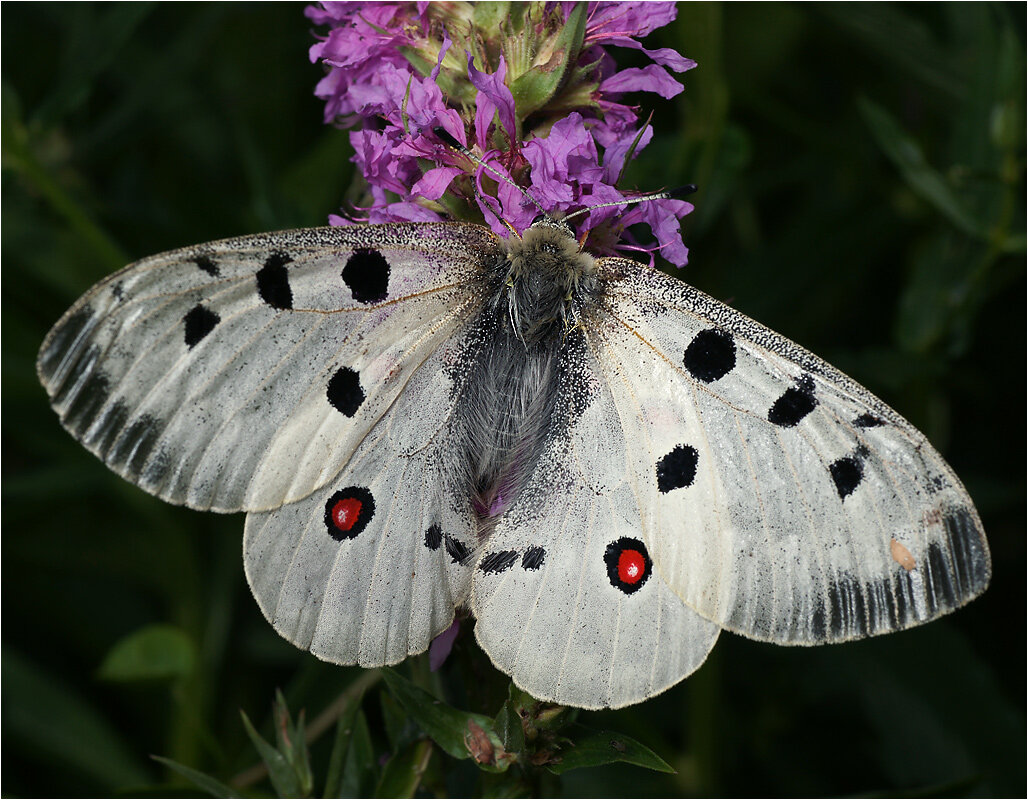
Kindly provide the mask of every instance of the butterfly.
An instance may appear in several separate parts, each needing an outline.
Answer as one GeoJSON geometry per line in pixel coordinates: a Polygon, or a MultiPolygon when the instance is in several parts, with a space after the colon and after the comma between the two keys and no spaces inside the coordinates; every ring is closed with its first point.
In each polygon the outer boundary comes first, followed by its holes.
{"type": "Polygon", "coordinates": [[[619,707],[653,697],[700,667],[723,629],[770,643],[804,645],[848,640],[916,626],[951,611],[983,592],[990,578],[990,556],[978,514],[960,481],[922,434],[866,389],[806,350],[679,280],[628,259],[590,256],[565,224],[545,218],[509,240],[471,223],[410,223],[295,230],[224,240],[145,258],[89,290],[50,331],[40,349],[37,372],[64,427],[119,475],[166,501],[204,510],[247,513],[244,538],[245,574],[262,613],[283,637],[327,661],[371,667],[395,663],[425,650],[467,608],[481,649],[519,686],[539,699],[586,708],[619,707]]]}

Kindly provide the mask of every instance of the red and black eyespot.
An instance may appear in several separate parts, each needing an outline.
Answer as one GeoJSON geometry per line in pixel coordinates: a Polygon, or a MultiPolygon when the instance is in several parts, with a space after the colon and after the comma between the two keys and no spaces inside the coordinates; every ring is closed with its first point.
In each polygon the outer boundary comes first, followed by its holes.
{"type": "Polygon", "coordinates": [[[351,486],[335,492],[326,503],[324,517],[326,528],[330,536],[338,541],[355,538],[365,529],[375,513],[375,505],[373,495],[366,487],[351,486]]]}
{"type": "Polygon", "coordinates": [[[628,537],[623,537],[607,545],[604,557],[610,582],[615,588],[627,594],[631,594],[639,590],[647,581],[652,571],[652,563],[645,546],[641,541],[628,537]]]}

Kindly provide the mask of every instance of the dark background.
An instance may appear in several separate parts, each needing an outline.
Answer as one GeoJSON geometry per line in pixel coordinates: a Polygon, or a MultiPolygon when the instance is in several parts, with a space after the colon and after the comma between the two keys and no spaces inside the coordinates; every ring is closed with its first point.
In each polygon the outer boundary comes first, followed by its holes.
{"type": "MultiPolygon", "coordinates": [[[[671,46],[699,61],[675,101],[641,96],[659,132],[627,178],[642,190],[695,181],[697,210],[683,227],[693,258],[682,277],[823,356],[878,394],[923,431],[951,462],[979,507],[993,552],[994,579],[985,596],[941,622],[871,641],[813,649],[774,647],[726,634],[700,672],[657,700],[618,712],[584,714],[581,721],[635,736],[677,767],[673,777],[622,765],[568,773],[559,789],[568,795],[1023,795],[1025,788],[1025,540],[1024,5],[690,4],[646,45],[671,46]]],[[[33,373],[35,353],[48,327],[89,286],[124,263],[162,250],[237,234],[320,224],[338,207],[351,178],[347,135],[324,125],[312,90],[321,70],[306,59],[311,37],[299,4],[104,5],[27,3],[2,8],[3,582],[3,794],[16,795],[158,793],[173,780],[148,754],[166,755],[226,780],[258,760],[239,723],[240,707],[265,728],[274,688],[315,717],[361,672],[327,665],[279,640],[251,600],[241,569],[242,516],[220,517],[166,506],[112,475],[60,428],[33,373]],[[170,649],[148,680],[102,664],[122,638],[156,623],[170,649]]],[[[435,785],[457,794],[477,792],[473,768],[434,755],[435,785]]],[[[377,743],[384,745],[373,691],[365,702],[377,743]]],[[[325,756],[321,740],[314,748],[316,773],[325,756]]],[[[471,636],[457,646],[473,659],[471,636]]],[[[460,683],[458,666],[443,682],[460,683]]]]}

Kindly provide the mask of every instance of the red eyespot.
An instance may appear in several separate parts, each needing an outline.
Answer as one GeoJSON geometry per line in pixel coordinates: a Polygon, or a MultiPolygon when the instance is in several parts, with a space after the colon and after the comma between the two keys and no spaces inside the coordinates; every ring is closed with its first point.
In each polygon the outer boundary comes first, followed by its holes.
{"type": "Polygon", "coordinates": [[[645,546],[641,541],[628,537],[623,537],[607,545],[604,556],[608,577],[612,586],[625,594],[630,595],[640,589],[646,582],[652,570],[652,564],[645,546]]]}
{"type": "Polygon", "coordinates": [[[354,538],[364,530],[375,514],[374,498],[368,488],[353,486],[335,492],[328,500],[325,506],[324,521],[328,534],[338,541],[354,538]]]}

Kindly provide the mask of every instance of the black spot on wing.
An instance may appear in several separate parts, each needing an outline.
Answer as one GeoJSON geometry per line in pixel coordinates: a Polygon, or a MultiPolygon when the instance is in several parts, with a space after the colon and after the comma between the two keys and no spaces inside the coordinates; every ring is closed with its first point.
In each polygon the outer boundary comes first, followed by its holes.
{"type": "Polygon", "coordinates": [[[198,304],[187,313],[184,318],[184,336],[185,344],[191,349],[215,329],[221,319],[218,314],[202,305],[198,304]]]}
{"type": "Polygon", "coordinates": [[[335,372],[329,381],[327,388],[327,397],[331,405],[338,411],[348,417],[353,417],[365,400],[365,395],[361,386],[358,372],[348,367],[342,367],[335,372]]]}
{"type": "Polygon", "coordinates": [[[526,570],[537,570],[543,565],[545,557],[545,552],[544,548],[537,546],[533,546],[526,550],[522,558],[522,568],[526,570]]]}
{"type": "Polygon", "coordinates": [[[291,309],[293,301],[291,288],[289,284],[287,265],[293,258],[282,252],[277,251],[270,254],[262,267],[256,274],[258,292],[263,301],[272,307],[280,310],[291,309]]]}
{"type": "Polygon", "coordinates": [[[375,249],[365,248],[357,250],[351,255],[341,273],[344,282],[350,290],[353,298],[359,302],[367,304],[381,301],[387,298],[390,267],[383,255],[375,249]]]}
{"type": "Polygon", "coordinates": [[[865,412],[861,414],[853,421],[853,425],[858,428],[864,429],[876,427],[883,425],[884,421],[873,414],[865,412]]]}
{"type": "Polygon", "coordinates": [[[518,556],[517,551],[497,551],[499,552],[489,553],[484,555],[479,564],[479,569],[485,573],[501,573],[511,568],[517,560],[518,556]]]}
{"type": "Polygon", "coordinates": [[[809,375],[805,375],[798,381],[796,386],[785,391],[774,403],[768,413],[768,418],[770,422],[781,427],[792,427],[796,425],[806,416],[816,408],[818,402],[814,395],[815,388],[813,380],[809,375]]]}
{"type": "Polygon", "coordinates": [[[861,481],[863,476],[863,467],[859,459],[850,455],[837,460],[829,466],[829,471],[840,498],[844,499],[854,491],[861,481]]]}
{"type": "Polygon", "coordinates": [[[424,542],[427,548],[434,551],[438,550],[442,543],[443,535],[440,525],[436,524],[432,524],[425,532],[424,542]]]}
{"type": "Polygon", "coordinates": [[[470,555],[471,551],[464,543],[449,534],[445,534],[444,537],[446,553],[450,556],[453,563],[465,564],[470,555]]]}
{"type": "Polygon", "coordinates": [[[684,359],[684,366],[694,378],[706,383],[711,383],[725,376],[734,368],[736,361],[735,347],[731,334],[722,330],[714,328],[701,331],[696,335],[685,350],[684,359]]]}
{"type": "Polygon", "coordinates": [[[660,492],[664,493],[691,485],[695,478],[698,461],[698,451],[690,445],[678,445],[659,460],[656,466],[657,484],[660,492]]]}
{"type": "Polygon", "coordinates": [[[207,255],[202,254],[194,256],[189,259],[200,269],[204,272],[213,277],[220,277],[220,270],[216,263],[207,255]]]}
{"type": "Polygon", "coordinates": [[[60,321],[52,330],[39,354],[38,363],[39,371],[44,380],[50,381],[64,358],[76,345],[80,337],[89,325],[93,317],[93,309],[87,305],[76,312],[60,321]]]}

